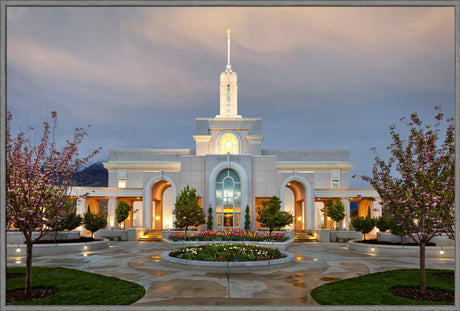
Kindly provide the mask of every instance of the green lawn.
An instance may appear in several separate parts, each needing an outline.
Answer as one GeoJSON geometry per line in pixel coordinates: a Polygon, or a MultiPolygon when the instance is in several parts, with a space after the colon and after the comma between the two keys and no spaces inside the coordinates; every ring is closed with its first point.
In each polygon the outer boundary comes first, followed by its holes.
{"type": "MultiPolygon", "coordinates": [[[[391,289],[397,287],[419,287],[419,269],[404,269],[375,273],[339,281],[323,285],[312,290],[311,294],[318,303],[325,305],[404,305],[427,304],[444,304],[439,302],[428,302],[411,300],[394,296],[389,293],[391,289]]],[[[451,279],[439,277],[435,274],[454,274],[454,270],[436,270],[426,269],[427,288],[436,289],[454,292],[455,280],[451,279]]]]}
{"type": "MultiPolygon", "coordinates": [[[[39,287],[51,288],[58,291],[57,293],[48,297],[31,301],[16,302],[10,304],[31,305],[125,305],[130,304],[138,300],[145,295],[145,289],[140,285],[112,277],[89,273],[77,270],[62,268],[33,267],[32,280],[32,288],[39,287]]],[[[14,274],[19,273],[24,275],[23,277],[7,279],[7,291],[25,288],[25,267],[19,267],[17,268],[7,268],[7,274],[14,274]]]]}

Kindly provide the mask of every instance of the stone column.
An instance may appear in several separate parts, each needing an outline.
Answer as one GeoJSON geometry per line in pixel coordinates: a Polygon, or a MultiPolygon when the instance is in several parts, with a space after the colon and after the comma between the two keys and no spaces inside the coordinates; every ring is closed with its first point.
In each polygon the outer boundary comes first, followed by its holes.
{"type": "Polygon", "coordinates": [[[116,224],[115,209],[116,209],[117,201],[117,197],[112,196],[108,198],[108,207],[107,220],[108,226],[110,229],[114,229],[116,224]]]}
{"type": "Polygon", "coordinates": [[[372,202],[371,207],[375,218],[376,217],[382,216],[382,208],[380,202],[381,201],[376,200],[372,202]]]}
{"type": "Polygon", "coordinates": [[[342,224],[342,230],[349,230],[350,216],[350,203],[348,198],[341,198],[341,201],[345,208],[345,217],[342,224]]]}
{"type": "Polygon", "coordinates": [[[315,225],[315,214],[314,203],[314,199],[312,191],[308,191],[308,193],[306,203],[306,211],[307,218],[306,229],[309,230],[317,229],[315,225]]]}
{"type": "Polygon", "coordinates": [[[82,217],[87,211],[87,203],[86,205],[87,200],[86,197],[78,197],[77,199],[76,206],[76,210],[77,214],[81,215],[82,217]]]}

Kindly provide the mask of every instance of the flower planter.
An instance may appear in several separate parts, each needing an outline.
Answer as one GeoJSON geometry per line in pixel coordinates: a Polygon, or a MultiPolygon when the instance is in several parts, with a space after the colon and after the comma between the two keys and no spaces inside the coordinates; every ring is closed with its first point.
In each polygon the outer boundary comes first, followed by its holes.
{"type": "Polygon", "coordinates": [[[221,262],[205,261],[187,260],[168,256],[170,252],[166,252],[161,255],[163,263],[169,264],[173,266],[178,266],[187,267],[187,269],[194,268],[202,270],[221,272],[245,273],[254,269],[259,268],[265,268],[276,267],[280,265],[288,264],[294,261],[296,257],[292,254],[287,252],[282,252],[286,257],[279,259],[257,261],[235,262],[221,262]]]}
{"type": "MultiPolygon", "coordinates": [[[[383,257],[419,257],[419,246],[391,245],[387,245],[371,244],[361,243],[360,240],[352,240],[348,242],[348,248],[353,251],[361,253],[371,254],[383,257]]],[[[426,258],[455,258],[455,246],[426,246],[426,258]]]]}
{"type": "MultiPolygon", "coordinates": [[[[25,243],[25,239],[23,233],[19,231],[7,231],[7,244],[21,244],[25,243]]],[[[57,240],[69,240],[76,239],[80,238],[80,231],[58,231],[57,234],[57,240]]],[[[40,240],[45,240],[54,241],[55,239],[55,232],[51,231],[41,238],[40,240]]],[[[41,233],[37,232],[33,232],[32,235],[32,239],[36,239],[39,235],[41,233]]]]}

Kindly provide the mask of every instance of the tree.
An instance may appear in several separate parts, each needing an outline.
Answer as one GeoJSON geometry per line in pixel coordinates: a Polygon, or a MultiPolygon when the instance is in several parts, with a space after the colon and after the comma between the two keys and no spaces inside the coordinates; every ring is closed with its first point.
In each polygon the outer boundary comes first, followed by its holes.
{"type": "Polygon", "coordinates": [[[206,223],[208,232],[209,231],[211,231],[213,227],[213,212],[211,204],[210,204],[208,210],[207,221],[206,223]]]}
{"type": "MultiPolygon", "coordinates": [[[[28,138],[25,133],[21,131],[14,138],[11,128],[12,114],[8,111],[6,126],[6,198],[7,222],[22,232],[25,238],[27,250],[26,265],[26,284],[25,293],[28,297],[31,293],[32,275],[32,252],[34,243],[39,240],[51,229],[49,225],[63,219],[71,213],[71,209],[66,208],[72,185],[72,177],[81,165],[85,164],[100,151],[100,147],[84,158],[79,158],[78,149],[87,133],[84,128],[76,128],[71,139],[67,140],[60,150],[56,141],[57,117],[56,111],[51,113],[51,125],[47,122],[43,123],[44,128],[41,138],[37,141],[28,138]],[[32,238],[33,231],[40,232],[36,238],[32,238]]],[[[29,136],[34,129],[29,128],[29,136]]]]}
{"type": "Polygon", "coordinates": [[[392,218],[385,216],[381,216],[375,219],[375,226],[380,230],[378,231],[384,232],[390,229],[390,223],[392,218]]]}
{"type": "Polygon", "coordinates": [[[245,218],[244,229],[249,231],[250,229],[250,212],[248,204],[246,207],[245,214],[245,218]]]}
{"type": "Polygon", "coordinates": [[[332,220],[336,222],[336,227],[337,231],[339,229],[338,224],[345,216],[345,208],[342,202],[338,200],[335,203],[331,198],[327,200],[326,206],[328,207],[327,212],[327,216],[329,216],[332,220]]]}
{"type": "Polygon", "coordinates": [[[205,223],[205,219],[203,211],[198,202],[200,197],[196,193],[196,189],[190,189],[188,184],[176,199],[175,208],[173,214],[175,217],[174,226],[181,229],[184,228],[185,230],[185,236],[187,235],[187,231],[188,227],[193,226],[199,226],[205,223]]]}
{"type": "Polygon", "coordinates": [[[91,212],[89,205],[88,208],[87,213],[85,213],[83,220],[84,227],[91,232],[91,237],[94,237],[94,232],[95,232],[107,226],[107,218],[103,215],[99,215],[91,212]]]}
{"type": "Polygon", "coordinates": [[[68,201],[67,204],[64,205],[64,209],[70,209],[71,211],[65,218],[61,219],[55,221],[50,223],[49,227],[55,232],[55,243],[57,243],[57,232],[60,231],[68,230],[70,231],[74,229],[82,224],[83,218],[79,215],[76,214],[76,209],[72,201],[68,201]]]}
{"type": "Polygon", "coordinates": [[[400,237],[400,244],[403,245],[403,237],[406,235],[404,230],[403,230],[401,226],[399,226],[397,221],[393,218],[391,218],[389,224],[389,228],[391,233],[400,237]]]}
{"type": "Polygon", "coordinates": [[[121,223],[125,221],[128,218],[129,214],[133,207],[131,206],[126,202],[121,200],[118,204],[116,209],[115,210],[116,217],[117,223],[121,223]]]}
{"type": "Polygon", "coordinates": [[[425,261],[425,247],[432,238],[444,232],[451,238],[455,237],[454,227],[455,211],[454,203],[455,185],[455,155],[454,118],[448,118],[445,125],[446,131],[442,142],[438,147],[438,143],[441,139],[441,122],[445,119],[440,106],[435,106],[435,125],[423,125],[416,113],[411,114],[410,119],[402,118],[410,129],[407,139],[402,139],[396,131],[395,125],[390,126],[390,132],[393,142],[387,148],[392,154],[386,162],[376,154],[371,176],[361,176],[364,180],[369,182],[380,195],[383,207],[397,221],[397,225],[420,247],[420,294],[426,294],[425,261]]]}
{"type": "Polygon", "coordinates": [[[351,224],[356,231],[358,231],[362,232],[364,236],[364,241],[366,238],[366,234],[372,231],[375,226],[375,222],[373,218],[372,219],[369,215],[365,217],[358,217],[352,220],[351,224]]]}
{"type": "Polygon", "coordinates": [[[293,215],[290,213],[285,211],[281,211],[281,201],[278,197],[274,196],[267,201],[262,202],[263,207],[257,210],[257,214],[256,221],[260,222],[261,226],[269,229],[269,237],[271,238],[272,231],[276,228],[281,228],[287,226],[293,222],[293,215]]]}

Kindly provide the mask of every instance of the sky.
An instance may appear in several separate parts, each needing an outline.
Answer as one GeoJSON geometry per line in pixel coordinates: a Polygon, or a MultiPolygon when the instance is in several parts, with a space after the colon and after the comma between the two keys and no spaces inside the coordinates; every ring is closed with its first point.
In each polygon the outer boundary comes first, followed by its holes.
{"type": "MultiPolygon", "coordinates": [[[[391,140],[388,127],[395,123],[400,133],[407,133],[407,128],[399,119],[416,111],[426,123],[434,123],[434,105],[442,105],[445,115],[454,116],[455,102],[454,8],[440,7],[131,7],[7,7],[7,110],[13,113],[13,129],[26,130],[29,126],[40,130],[42,122],[48,120],[52,110],[58,113],[58,138],[63,141],[70,137],[74,128],[90,126],[80,154],[87,154],[100,146],[104,150],[94,161],[107,161],[109,149],[194,149],[195,118],[212,118],[219,113],[219,77],[227,62],[227,28],[231,27],[231,64],[238,77],[238,113],[244,117],[262,117],[263,149],[345,149],[350,151],[350,161],[356,164],[351,174],[370,175],[375,153],[369,149],[374,146],[380,155],[385,156],[391,140]]],[[[370,187],[358,177],[350,180],[351,187],[370,187]]]]}

